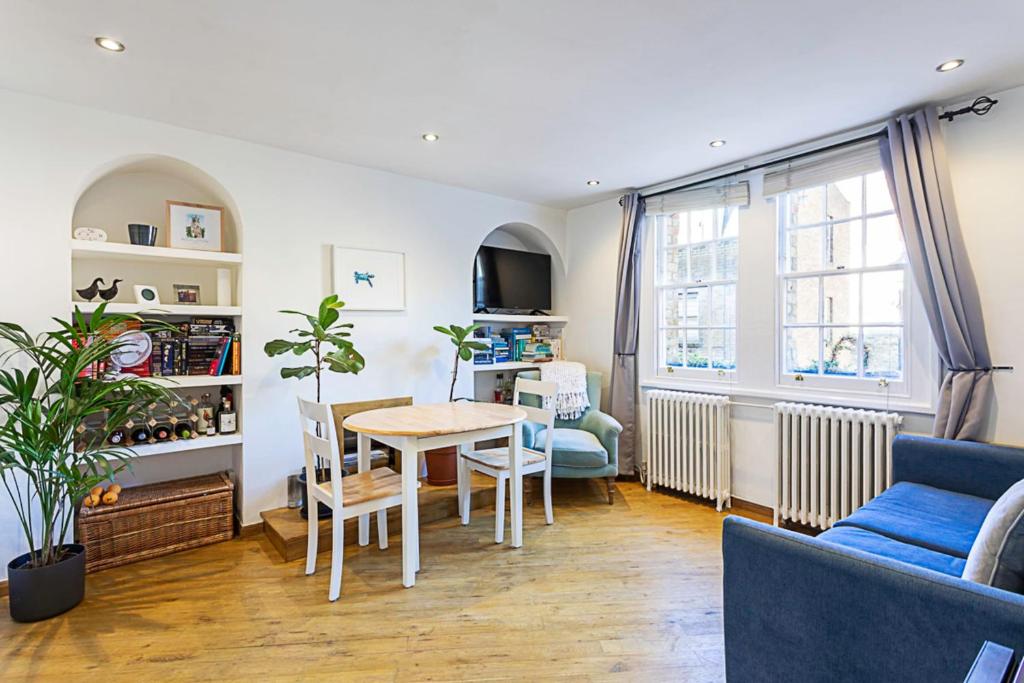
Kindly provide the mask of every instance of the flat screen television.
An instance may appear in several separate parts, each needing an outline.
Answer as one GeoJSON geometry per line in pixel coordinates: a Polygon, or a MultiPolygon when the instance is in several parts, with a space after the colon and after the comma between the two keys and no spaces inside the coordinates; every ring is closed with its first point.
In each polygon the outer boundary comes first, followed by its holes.
{"type": "Polygon", "coordinates": [[[474,266],[474,310],[479,312],[483,309],[512,309],[528,311],[551,309],[551,255],[487,246],[482,246],[477,253],[474,266]]]}

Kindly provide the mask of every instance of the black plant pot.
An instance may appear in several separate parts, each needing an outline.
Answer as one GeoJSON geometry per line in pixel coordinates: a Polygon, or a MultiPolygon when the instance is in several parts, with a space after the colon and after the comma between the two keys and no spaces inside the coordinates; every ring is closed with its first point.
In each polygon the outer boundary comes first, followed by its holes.
{"type": "MultiPolygon", "coordinates": [[[[300,507],[300,516],[304,519],[308,519],[308,502],[306,498],[306,468],[303,467],[299,476],[299,481],[301,485],[302,495],[302,499],[300,507]]],[[[318,501],[318,519],[329,519],[332,515],[331,508],[318,501]]],[[[317,475],[317,482],[330,481],[330,471],[327,469],[319,469],[317,475]]],[[[342,476],[348,475],[343,469],[342,476]]]]}
{"type": "Polygon", "coordinates": [[[50,618],[70,610],[83,600],[85,591],[85,546],[78,544],[65,544],[63,557],[57,564],[41,567],[28,567],[30,554],[26,553],[12,560],[8,565],[9,608],[12,619],[19,622],[33,622],[50,618]]]}

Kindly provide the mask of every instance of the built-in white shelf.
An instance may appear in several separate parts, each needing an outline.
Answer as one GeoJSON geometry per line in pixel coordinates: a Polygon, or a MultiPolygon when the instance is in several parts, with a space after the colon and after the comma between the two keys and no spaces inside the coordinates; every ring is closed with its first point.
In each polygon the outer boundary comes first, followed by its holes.
{"type": "Polygon", "coordinates": [[[228,265],[237,265],[242,263],[242,255],[237,253],[205,251],[152,246],[153,247],[111,242],[103,242],[71,239],[71,250],[73,258],[114,259],[122,259],[136,261],[148,261],[171,262],[185,264],[228,265]]]}
{"type": "Polygon", "coordinates": [[[203,436],[192,439],[179,439],[170,441],[126,447],[127,450],[133,451],[136,457],[144,457],[163,454],[177,453],[211,448],[238,445],[242,443],[242,433],[234,433],[225,435],[203,436]]]}
{"type": "Polygon", "coordinates": [[[494,372],[509,371],[529,369],[537,369],[545,363],[538,363],[519,361],[511,361],[502,363],[486,364],[473,364],[473,373],[484,372],[494,372]]]}
{"type": "Polygon", "coordinates": [[[567,316],[497,314],[473,314],[473,322],[496,322],[519,323],[540,324],[549,323],[558,323],[563,324],[568,322],[567,316]]]}
{"type": "Polygon", "coordinates": [[[240,385],[244,382],[242,375],[222,375],[218,376],[206,375],[180,375],[176,376],[155,376],[147,378],[168,387],[172,389],[185,388],[215,386],[225,386],[240,385]]]}
{"type": "MultiPolygon", "coordinates": [[[[172,315],[177,316],[228,317],[241,316],[241,307],[232,306],[183,305],[167,304],[109,303],[105,312],[112,313],[143,314],[150,316],[172,315]]],[[[93,313],[101,302],[94,302],[71,301],[72,308],[76,306],[84,313],[93,313]]]]}

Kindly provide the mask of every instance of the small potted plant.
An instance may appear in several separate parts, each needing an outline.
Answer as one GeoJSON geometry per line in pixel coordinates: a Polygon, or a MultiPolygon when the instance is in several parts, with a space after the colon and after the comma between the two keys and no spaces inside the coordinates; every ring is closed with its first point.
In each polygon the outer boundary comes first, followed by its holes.
{"type": "MultiPolygon", "coordinates": [[[[288,353],[298,356],[312,355],[312,364],[281,368],[280,373],[281,378],[294,378],[300,380],[313,375],[316,382],[316,401],[321,403],[321,377],[325,371],[358,374],[365,366],[365,360],[348,338],[352,335],[346,330],[353,328],[353,323],[340,323],[340,311],[345,305],[335,293],[323,299],[315,315],[293,310],[283,310],[278,312],[303,317],[309,328],[297,328],[290,330],[296,339],[278,339],[265,343],[264,350],[268,357],[272,357],[288,353]]],[[[326,481],[329,475],[327,468],[317,463],[316,482],[326,481]]],[[[318,507],[318,517],[322,519],[331,516],[331,509],[321,503],[318,507]]],[[[304,499],[299,511],[302,517],[307,519],[309,511],[304,499]]],[[[300,479],[304,492],[307,474],[304,467],[300,479]]]]}
{"type": "Polygon", "coordinates": [[[109,375],[98,371],[118,352],[135,344],[112,331],[139,323],[145,331],[166,326],[131,315],[105,315],[102,303],[88,320],[77,308],[71,322],[56,319],[59,329],[32,336],[21,325],[0,321],[0,338],[6,350],[0,356],[0,478],[16,512],[28,551],[8,563],[9,609],[14,621],[39,621],[70,610],[83,599],[85,586],[85,547],[68,541],[77,506],[96,484],[112,479],[133,454],[129,448],[110,444],[110,435],[128,421],[143,419],[152,405],[168,403],[170,393],[158,384],[130,374],[109,375]]]}
{"type": "MultiPolygon", "coordinates": [[[[488,346],[484,343],[472,340],[471,335],[480,325],[474,324],[464,327],[453,324],[448,326],[434,326],[435,330],[447,336],[455,348],[451,383],[449,393],[449,402],[455,401],[454,394],[460,361],[470,361],[474,350],[487,350],[488,346]]],[[[429,484],[441,486],[455,484],[457,479],[457,447],[447,447],[427,451],[425,455],[427,470],[427,480],[429,484]]]]}

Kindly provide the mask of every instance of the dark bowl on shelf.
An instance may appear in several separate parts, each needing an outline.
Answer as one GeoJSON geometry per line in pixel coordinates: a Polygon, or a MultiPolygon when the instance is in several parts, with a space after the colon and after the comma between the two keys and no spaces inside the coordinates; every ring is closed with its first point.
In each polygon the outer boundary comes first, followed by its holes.
{"type": "Polygon", "coordinates": [[[129,224],[128,227],[130,241],[132,245],[149,246],[155,246],[157,237],[158,226],[143,224],[129,224]]]}

